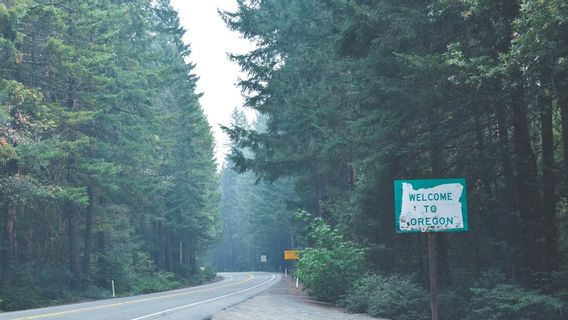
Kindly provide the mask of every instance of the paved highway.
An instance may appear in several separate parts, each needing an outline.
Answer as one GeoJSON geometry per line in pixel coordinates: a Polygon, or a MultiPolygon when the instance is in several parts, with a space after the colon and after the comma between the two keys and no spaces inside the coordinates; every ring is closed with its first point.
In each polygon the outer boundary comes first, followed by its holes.
{"type": "Polygon", "coordinates": [[[249,273],[220,273],[224,280],[206,285],[153,294],[149,294],[131,297],[102,300],[92,302],[5,313],[0,313],[0,320],[8,319],[15,320],[50,319],[75,320],[140,320],[144,319],[177,320],[201,320],[224,308],[237,304],[263,291],[278,282],[281,276],[277,274],[253,272],[249,273]]]}

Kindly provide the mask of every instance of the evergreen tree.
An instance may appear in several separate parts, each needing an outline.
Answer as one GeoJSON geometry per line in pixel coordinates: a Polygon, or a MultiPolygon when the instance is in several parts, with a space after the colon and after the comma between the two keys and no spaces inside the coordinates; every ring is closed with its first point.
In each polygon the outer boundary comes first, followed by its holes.
{"type": "Polygon", "coordinates": [[[2,219],[2,310],[29,307],[61,299],[70,288],[76,296],[89,292],[107,292],[108,279],[115,279],[122,294],[171,288],[190,281],[197,271],[196,262],[218,235],[216,181],[212,136],[195,92],[195,78],[192,74],[193,65],[185,62],[191,50],[181,40],[184,31],[168,1],[155,2],[139,0],[116,2],[103,0],[87,2],[75,1],[62,3],[39,1],[11,1],[0,4],[0,52],[2,56],[0,86],[0,168],[2,219]],[[31,279],[19,283],[20,287],[33,293],[28,301],[23,294],[3,294],[11,291],[12,279],[31,279]],[[172,261],[175,250],[180,256],[179,263],[166,265],[160,258],[167,256],[172,261]],[[154,237],[156,229],[164,231],[164,237],[154,237]]]}
{"type": "MultiPolygon", "coordinates": [[[[258,43],[258,48],[249,53],[233,57],[250,76],[239,84],[247,96],[246,104],[267,119],[267,130],[261,131],[236,125],[226,129],[234,143],[231,158],[240,171],[253,171],[259,178],[271,181],[283,177],[294,177],[300,200],[296,205],[315,214],[314,222],[322,217],[329,227],[365,248],[368,271],[378,273],[418,273],[423,285],[427,283],[427,258],[414,252],[424,252],[426,238],[422,235],[395,235],[392,181],[398,179],[465,177],[468,182],[471,233],[438,235],[438,262],[442,287],[446,290],[476,285],[473,280],[489,270],[498,270],[518,284],[560,294],[552,279],[566,264],[562,236],[563,202],[566,197],[564,184],[555,179],[564,167],[565,142],[562,107],[564,103],[566,6],[558,2],[528,1],[356,1],[240,1],[236,11],[223,13],[229,27],[258,43]]],[[[304,230],[304,244],[318,246],[316,231],[304,230]]]]}

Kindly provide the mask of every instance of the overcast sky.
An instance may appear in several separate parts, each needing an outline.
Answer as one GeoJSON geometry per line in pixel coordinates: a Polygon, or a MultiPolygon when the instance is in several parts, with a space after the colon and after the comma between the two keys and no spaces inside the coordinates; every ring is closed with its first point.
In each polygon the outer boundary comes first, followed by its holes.
{"type": "Polygon", "coordinates": [[[241,53],[249,51],[253,48],[252,44],[246,40],[242,39],[238,33],[230,31],[218,14],[216,10],[231,10],[236,8],[236,0],[171,0],[172,6],[178,11],[181,23],[186,30],[184,41],[190,44],[192,52],[190,58],[192,62],[196,64],[195,72],[199,78],[197,85],[198,91],[204,94],[200,100],[202,106],[212,127],[216,142],[216,154],[217,162],[221,163],[228,150],[227,146],[228,138],[219,128],[219,124],[229,125],[231,112],[237,106],[242,106],[243,100],[240,90],[236,85],[239,77],[243,77],[237,64],[228,60],[227,53],[241,53]]]}

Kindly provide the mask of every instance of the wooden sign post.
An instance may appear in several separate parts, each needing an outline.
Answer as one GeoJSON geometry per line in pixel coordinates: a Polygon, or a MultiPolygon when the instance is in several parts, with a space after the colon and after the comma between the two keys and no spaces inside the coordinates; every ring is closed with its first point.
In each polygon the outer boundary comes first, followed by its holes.
{"type": "Polygon", "coordinates": [[[397,233],[409,233],[424,232],[428,233],[429,270],[431,301],[432,320],[438,320],[437,285],[436,262],[436,232],[451,232],[468,231],[468,225],[466,187],[465,178],[451,179],[407,180],[394,180],[395,208],[395,225],[397,233]]]}

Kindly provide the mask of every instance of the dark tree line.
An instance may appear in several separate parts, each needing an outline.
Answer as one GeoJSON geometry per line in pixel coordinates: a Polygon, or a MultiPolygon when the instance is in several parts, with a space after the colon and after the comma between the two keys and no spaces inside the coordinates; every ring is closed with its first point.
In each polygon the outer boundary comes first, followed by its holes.
{"type": "Polygon", "coordinates": [[[149,291],[172,287],[195,278],[199,271],[198,258],[219,236],[217,180],[213,155],[213,137],[198,101],[192,64],[186,62],[191,50],[182,41],[183,31],[176,14],[167,1],[109,1],[23,1],[0,1],[0,211],[2,218],[0,308],[9,309],[39,305],[80,295],[101,296],[108,294],[111,279],[116,281],[118,293],[149,291]]]}

